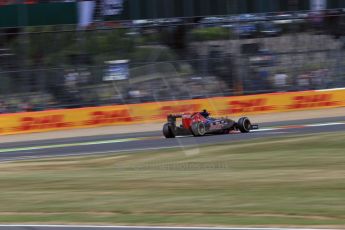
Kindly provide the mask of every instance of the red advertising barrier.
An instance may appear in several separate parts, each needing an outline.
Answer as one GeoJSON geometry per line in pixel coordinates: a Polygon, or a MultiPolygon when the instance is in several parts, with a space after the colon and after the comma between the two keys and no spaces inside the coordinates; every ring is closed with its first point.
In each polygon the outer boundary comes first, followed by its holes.
{"type": "Polygon", "coordinates": [[[179,113],[199,111],[205,108],[209,110],[216,116],[241,116],[245,115],[304,110],[328,108],[340,107],[345,106],[345,89],[334,89],[336,90],[318,91],[311,91],[280,93],[243,96],[225,97],[221,97],[202,99],[175,101],[122,105],[107,106],[77,109],[55,110],[36,112],[9,114],[0,115],[0,135],[20,133],[38,132],[76,128],[115,125],[131,124],[147,122],[157,122],[165,120],[167,115],[173,113],[179,113]]]}

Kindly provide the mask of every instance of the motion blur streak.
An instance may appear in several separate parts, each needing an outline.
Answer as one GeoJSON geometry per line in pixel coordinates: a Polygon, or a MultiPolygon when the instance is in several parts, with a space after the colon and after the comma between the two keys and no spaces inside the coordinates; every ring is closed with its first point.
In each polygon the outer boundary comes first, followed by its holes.
{"type": "MultiPolygon", "coordinates": [[[[99,225],[101,226],[83,225],[0,225],[0,230],[24,230],[28,228],[32,230],[58,230],[62,229],[81,230],[100,230],[104,229],[114,230],[303,230],[298,228],[247,228],[243,227],[233,228],[203,227],[171,227],[149,226],[106,226],[99,225]]],[[[320,229],[306,228],[302,228],[305,230],[318,230],[320,229]]],[[[330,229],[322,228],[325,230],[332,230],[330,229]]]]}
{"type": "Polygon", "coordinates": [[[211,108],[210,110],[214,115],[225,116],[229,115],[234,116],[243,115],[272,113],[276,112],[308,110],[317,109],[325,109],[345,106],[345,89],[340,89],[326,92],[314,91],[292,92],[287,93],[252,95],[244,96],[220,97],[204,99],[162,102],[122,105],[118,105],[90,108],[84,108],[64,110],[58,110],[12,114],[8,115],[0,115],[0,121],[2,125],[0,129],[0,135],[49,131],[86,127],[93,127],[114,125],[156,122],[163,122],[168,114],[192,112],[199,111],[203,108],[211,108]]]}
{"type": "Polygon", "coordinates": [[[225,143],[242,140],[250,140],[256,138],[281,136],[302,135],[315,133],[345,131],[345,122],[343,117],[338,117],[334,118],[327,118],[328,122],[322,122],[326,119],[313,119],[314,124],[307,120],[302,120],[290,122],[276,122],[273,128],[270,123],[260,125],[263,127],[256,132],[245,134],[237,133],[225,135],[208,136],[197,138],[193,137],[177,138],[173,140],[164,139],[161,132],[139,133],[101,136],[93,136],[94,141],[90,141],[89,137],[82,137],[70,139],[59,139],[44,141],[44,147],[41,141],[28,142],[22,143],[16,143],[0,144],[0,161],[11,161],[52,157],[90,155],[130,152],[175,148],[181,148],[186,151],[186,155],[193,155],[198,153],[192,150],[188,151],[191,147],[199,147],[205,144],[225,143]],[[129,134],[132,138],[127,138],[129,134]]]}

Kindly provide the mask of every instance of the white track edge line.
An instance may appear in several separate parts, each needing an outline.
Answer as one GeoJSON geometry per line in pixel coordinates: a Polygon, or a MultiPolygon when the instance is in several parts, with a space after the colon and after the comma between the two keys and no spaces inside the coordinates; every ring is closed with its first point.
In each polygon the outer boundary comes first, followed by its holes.
{"type": "Polygon", "coordinates": [[[113,154],[119,154],[128,152],[156,150],[178,148],[182,146],[175,145],[177,146],[158,147],[146,148],[141,148],[122,150],[116,150],[102,151],[86,153],[65,154],[45,155],[33,156],[11,157],[0,159],[0,164],[3,163],[14,162],[20,160],[25,160],[40,159],[45,160],[43,159],[56,158],[71,157],[75,156],[76,157],[80,156],[84,156],[108,154],[108,153],[113,154]]]}
{"type": "Polygon", "coordinates": [[[310,127],[320,127],[325,126],[340,125],[344,125],[345,123],[343,122],[331,122],[327,123],[323,123],[309,124],[303,126],[310,127]]]}
{"type": "Polygon", "coordinates": [[[103,228],[124,229],[178,229],[188,229],[199,230],[197,229],[204,230],[258,230],[276,230],[280,229],[283,230],[334,230],[336,229],[316,228],[293,228],[275,227],[277,228],[271,227],[267,228],[263,227],[254,228],[254,227],[203,227],[185,227],[177,226],[179,227],[165,226],[121,226],[99,225],[45,225],[41,225],[27,224],[29,225],[21,224],[0,224],[0,227],[34,227],[55,228],[103,228]]]}

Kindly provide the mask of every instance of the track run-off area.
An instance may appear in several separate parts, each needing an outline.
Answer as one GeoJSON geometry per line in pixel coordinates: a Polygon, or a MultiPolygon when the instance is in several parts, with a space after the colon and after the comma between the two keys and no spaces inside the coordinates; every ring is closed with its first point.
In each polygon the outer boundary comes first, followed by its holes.
{"type": "MultiPolygon", "coordinates": [[[[227,228],[205,227],[168,227],[146,226],[100,226],[78,225],[0,225],[0,230],[62,230],[60,229],[69,230],[320,230],[320,228],[316,229],[308,228],[264,228],[227,228]]],[[[324,230],[331,230],[329,229],[321,229],[324,230]]]]}
{"type": "Polygon", "coordinates": [[[23,142],[0,143],[0,161],[3,162],[44,158],[74,156],[121,153],[128,152],[135,152],[175,148],[183,148],[221,143],[229,143],[239,141],[248,141],[259,138],[268,137],[277,137],[299,135],[329,132],[345,131],[345,117],[340,117],[324,118],[301,120],[265,123],[259,124],[260,129],[247,134],[237,133],[233,133],[226,135],[214,135],[199,137],[187,136],[170,139],[165,139],[160,131],[108,135],[79,137],[23,142]]]}

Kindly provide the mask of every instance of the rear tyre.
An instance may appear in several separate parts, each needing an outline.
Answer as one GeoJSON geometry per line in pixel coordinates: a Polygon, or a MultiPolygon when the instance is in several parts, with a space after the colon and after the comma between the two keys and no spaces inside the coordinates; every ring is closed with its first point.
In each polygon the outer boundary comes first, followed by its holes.
{"type": "Polygon", "coordinates": [[[195,136],[202,136],[206,134],[206,128],[204,123],[202,122],[195,122],[197,123],[193,123],[191,128],[192,130],[192,134],[195,136]]]}
{"type": "Polygon", "coordinates": [[[175,135],[176,137],[174,130],[173,132],[173,127],[170,127],[172,126],[168,123],[166,123],[165,125],[164,123],[163,130],[163,135],[167,138],[175,138],[175,135]]]}
{"type": "Polygon", "coordinates": [[[238,129],[239,129],[241,133],[246,133],[250,132],[251,127],[251,123],[249,119],[247,117],[243,117],[239,119],[237,125],[238,125],[238,129]]]}

